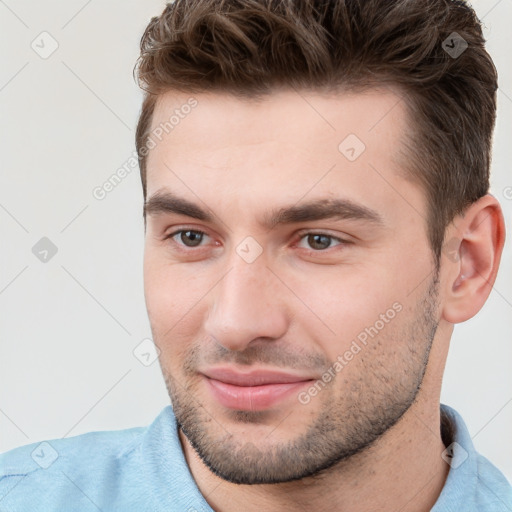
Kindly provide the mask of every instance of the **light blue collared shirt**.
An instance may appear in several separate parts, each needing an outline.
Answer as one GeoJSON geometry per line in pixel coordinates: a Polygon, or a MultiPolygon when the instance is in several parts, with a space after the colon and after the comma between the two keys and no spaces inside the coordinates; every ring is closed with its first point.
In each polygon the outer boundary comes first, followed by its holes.
{"type": "MultiPolygon", "coordinates": [[[[166,406],[150,426],[123,430],[94,432],[63,439],[58,439],[22,446],[0,455],[0,512],[6,512],[147,512],[213,512],[200,492],[189,470],[181,447],[175,418],[171,406],[166,406]]],[[[451,466],[443,490],[431,512],[512,512],[512,488],[502,473],[485,458],[476,452],[464,421],[456,411],[442,404],[441,411],[449,428],[444,428],[443,439],[451,441],[443,457],[451,466]]]]}

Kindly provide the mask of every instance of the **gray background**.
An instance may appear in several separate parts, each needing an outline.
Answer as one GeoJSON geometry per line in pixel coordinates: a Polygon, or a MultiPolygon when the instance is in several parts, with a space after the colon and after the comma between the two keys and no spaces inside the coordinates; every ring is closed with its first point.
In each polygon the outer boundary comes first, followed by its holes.
{"type": "MultiPolygon", "coordinates": [[[[0,211],[0,452],[20,445],[97,430],[119,429],[148,424],[169,401],[157,361],[147,367],[132,353],[143,340],[151,337],[143,296],[142,268],[143,246],[142,195],[137,167],[101,201],[91,193],[129,160],[134,151],[134,133],[142,96],[131,76],[141,35],[151,16],[160,14],[165,2],[158,0],[27,2],[0,0],[0,110],[1,142],[0,211]],[[31,249],[45,236],[57,247],[57,253],[42,263],[31,249]],[[46,57],[54,44],[59,48],[46,57]]],[[[464,418],[478,450],[500,468],[512,482],[512,332],[511,239],[507,240],[498,280],[486,305],[477,317],[455,328],[443,386],[442,401],[457,409],[464,418]]],[[[489,49],[500,74],[499,109],[494,148],[492,191],[502,202],[508,230],[512,234],[512,176],[510,172],[512,120],[512,80],[510,63],[512,0],[479,0],[473,4],[484,24],[489,49]]]]}

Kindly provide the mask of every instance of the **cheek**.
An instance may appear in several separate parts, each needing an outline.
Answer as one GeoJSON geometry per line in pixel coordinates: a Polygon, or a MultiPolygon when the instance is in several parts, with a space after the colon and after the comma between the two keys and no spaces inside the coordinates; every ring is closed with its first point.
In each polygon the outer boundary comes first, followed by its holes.
{"type": "Polygon", "coordinates": [[[200,297],[201,289],[205,284],[205,279],[200,277],[203,273],[202,269],[192,264],[180,264],[172,261],[166,255],[165,250],[148,247],[144,252],[144,289],[147,303],[155,313],[163,308],[167,315],[177,316],[192,303],[200,297]]]}
{"type": "Polygon", "coordinates": [[[313,275],[302,274],[288,280],[290,288],[294,290],[298,298],[293,300],[294,307],[305,331],[309,331],[310,338],[321,340],[322,349],[331,360],[344,353],[354,338],[362,333],[363,339],[365,330],[380,321],[380,315],[391,309],[389,316],[395,316],[393,306],[400,294],[387,282],[382,272],[370,269],[340,268],[339,271],[333,270],[313,275]]]}
{"type": "Polygon", "coordinates": [[[160,336],[173,326],[185,313],[186,301],[186,294],[189,289],[184,284],[182,275],[178,272],[170,265],[165,263],[162,258],[155,255],[150,251],[146,250],[144,258],[144,291],[147,310],[150,321],[153,329],[158,331],[160,336]]]}
{"type": "Polygon", "coordinates": [[[155,344],[161,349],[164,360],[173,359],[180,359],[182,355],[186,354],[192,343],[197,340],[200,333],[205,313],[204,309],[206,305],[204,298],[205,294],[209,288],[207,280],[201,270],[193,269],[193,265],[186,268],[182,265],[172,264],[163,257],[150,251],[146,251],[144,259],[144,289],[146,306],[155,344]]]}

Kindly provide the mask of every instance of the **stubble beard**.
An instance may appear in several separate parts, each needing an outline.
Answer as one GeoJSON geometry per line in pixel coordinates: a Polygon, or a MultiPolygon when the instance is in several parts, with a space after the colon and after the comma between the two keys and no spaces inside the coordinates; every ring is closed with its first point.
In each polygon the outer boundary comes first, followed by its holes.
{"type": "MultiPolygon", "coordinates": [[[[197,400],[197,381],[187,387],[183,386],[184,379],[180,377],[181,385],[162,367],[164,377],[178,425],[202,461],[213,473],[227,481],[238,484],[276,484],[314,476],[320,477],[324,471],[366,450],[399,421],[415,401],[424,377],[432,344],[438,326],[437,311],[438,283],[436,274],[423,298],[417,302],[415,314],[411,314],[409,322],[390,333],[385,332],[389,326],[372,341],[378,345],[386,345],[398,340],[408,339],[403,352],[402,367],[386,367],[379,360],[379,351],[367,345],[358,356],[363,378],[353,390],[342,392],[333,400],[329,390],[323,390],[314,400],[322,399],[322,393],[325,393],[319,413],[303,433],[285,443],[271,444],[264,439],[256,444],[228,432],[197,400]]],[[[230,411],[230,420],[238,424],[255,425],[265,423],[267,415],[266,411],[230,411]]],[[[185,367],[194,368],[197,352],[191,353],[185,367]]],[[[329,389],[335,389],[337,378],[329,389]]],[[[297,407],[304,407],[297,401],[297,407]]]]}

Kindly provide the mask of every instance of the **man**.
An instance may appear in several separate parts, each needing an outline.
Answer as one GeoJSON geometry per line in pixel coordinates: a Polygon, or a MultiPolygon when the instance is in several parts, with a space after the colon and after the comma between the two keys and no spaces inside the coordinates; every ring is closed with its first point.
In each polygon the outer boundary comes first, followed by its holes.
{"type": "Polygon", "coordinates": [[[288,1],[250,0],[177,0],[150,22],[142,39],[138,75],[146,94],[137,131],[146,227],[144,272],[147,309],[172,404],[147,428],[91,433],[47,443],[58,455],[49,467],[40,467],[30,455],[35,445],[18,448],[1,456],[1,510],[318,511],[512,511],[512,488],[497,468],[476,452],[461,416],[439,402],[443,370],[454,325],[473,317],[483,306],[495,281],[504,242],[504,221],[498,201],[488,193],[491,140],[495,117],[496,74],[473,10],[462,2],[443,0],[288,1]]]}

